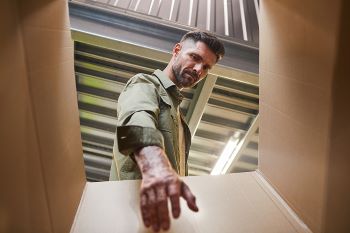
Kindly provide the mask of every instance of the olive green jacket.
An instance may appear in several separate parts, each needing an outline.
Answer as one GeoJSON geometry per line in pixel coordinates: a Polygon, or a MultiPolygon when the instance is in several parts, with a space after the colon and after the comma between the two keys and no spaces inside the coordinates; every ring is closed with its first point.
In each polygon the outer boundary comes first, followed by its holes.
{"type": "MultiPolygon", "coordinates": [[[[131,78],[126,85],[118,100],[118,106],[117,110],[118,114],[117,127],[113,151],[114,157],[111,169],[110,180],[141,179],[142,177],[139,169],[136,163],[133,153],[137,148],[153,145],[163,147],[174,170],[179,173],[179,164],[180,148],[179,141],[178,108],[183,98],[180,92],[173,82],[160,70],[156,70],[152,75],[142,74],[138,74],[131,78]]],[[[184,130],[185,143],[185,164],[186,176],[188,171],[187,162],[191,140],[190,130],[184,120],[184,117],[180,114],[184,130]]]]}

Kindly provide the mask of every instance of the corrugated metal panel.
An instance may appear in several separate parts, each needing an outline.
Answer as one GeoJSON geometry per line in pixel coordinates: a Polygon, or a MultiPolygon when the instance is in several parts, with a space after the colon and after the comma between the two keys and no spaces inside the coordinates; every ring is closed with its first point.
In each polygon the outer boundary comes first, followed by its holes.
{"type": "Polygon", "coordinates": [[[258,9],[259,5],[257,0],[141,0],[81,0],[74,0],[76,1],[88,3],[90,4],[105,5],[111,8],[117,8],[132,12],[156,17],[160,19],[172,21],[180,24],[210,31],[225,37],[237,40],[248,41],[254,44],[258,45],[259,41],[258,9]]]}

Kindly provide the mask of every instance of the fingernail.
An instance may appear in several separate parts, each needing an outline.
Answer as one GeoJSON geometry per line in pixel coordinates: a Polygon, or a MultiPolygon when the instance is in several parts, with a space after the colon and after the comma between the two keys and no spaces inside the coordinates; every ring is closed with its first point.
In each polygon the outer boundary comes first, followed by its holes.
{"type": "Polygon", "coordinates": [[[199,210],[200,209],[196,206],[198,205],[194,205],[193,207],[193,211],[198,212],[199,210]]]}
{"type": "Polygon", "coordinates": [[[162,229],[166,231],[167,230],[169,229],[170,225],[170,223],[168,222],[166,222],[162,224],[162,229]]]}
{"type": "Polygon", "coordinates": [[[150,226],[150,222],[148,221],[144,221],[145,226],[148,227],[150,226]]]}
{"type": "Polygon", "coordinates": [[[158,232],[160,229],[159,225],[155,224],[154,226],[153,224],[153,230],[156,232],[158,232]]]}

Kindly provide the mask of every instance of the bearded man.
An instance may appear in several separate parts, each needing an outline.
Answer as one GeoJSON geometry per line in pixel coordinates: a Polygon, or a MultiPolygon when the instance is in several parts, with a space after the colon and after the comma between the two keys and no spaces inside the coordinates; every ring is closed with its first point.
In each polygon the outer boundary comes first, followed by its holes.
{"type": "Polygon", "coordinates": [[[184,35],[179,43],[175,44],[172,51],[172,57],[164,71],[157,70],[152,74],[137,74],[129,80],[118,101],[118,111],[117,131],[114,146],[114,158],[111,170],[111,180],[142,179],[140,193],[140,200],[141,214],[146,227],[152,227],[154,231],[169,230],[170,222],[168,204],[169,199],[171,204],[171,211],[174,218],[178,218],[180,214],[180,197],[185,199],[189,208],[194,211],[199,211],[194,196],[187,185],[180,178],[188,174],[187,162],[191,141],[191,134],[179,107],[183,97],[180,91],[184,88],[191,88],[207,76],[208,72],[224,55],[224,46],[216,37],[209,33],[201,31],[193,31],[184,35]]]}

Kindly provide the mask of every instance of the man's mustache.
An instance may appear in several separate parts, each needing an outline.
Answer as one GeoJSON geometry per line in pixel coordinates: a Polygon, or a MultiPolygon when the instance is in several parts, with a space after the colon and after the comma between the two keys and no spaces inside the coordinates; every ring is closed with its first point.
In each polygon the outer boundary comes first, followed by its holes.
{"type": "Polygon", "coordinates": [[[199,77],[198,73],[194,70],[190,71],[192,70],[189,70],[185,73],[188,73],[196,82],[199,78],[199,77]]]}

